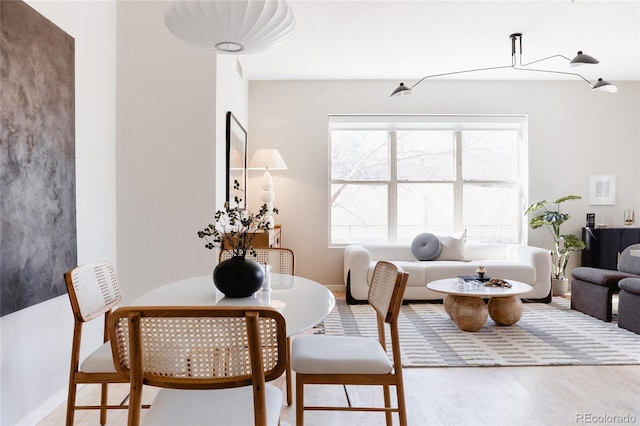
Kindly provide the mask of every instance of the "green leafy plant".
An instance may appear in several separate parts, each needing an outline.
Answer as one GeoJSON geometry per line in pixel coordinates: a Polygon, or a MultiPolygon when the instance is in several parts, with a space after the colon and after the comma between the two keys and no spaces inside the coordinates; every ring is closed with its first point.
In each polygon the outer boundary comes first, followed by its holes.
{"type": "Polygon", "coordinates": [[[585,248],[584,242],[574,234],[561,234],[560,228],[563,223],[570,219],[570,214],[560,212],[560,205],[565,202],[583,198],[575,195],[570,195],[558,199],[550,203],[545,200],[531,204],[525,211],[525,215],[541,211],[538,215],[531,217],[529,223],[530,227],[535,230],[544,226],[550,232],[554,240],[555,248],[551,251],[552,261],[552,274],[553,278],[564,279],[566,275],[566,267],[571,253],[580,251],[585,248]],[[554,209],[548,209],[547,204],[552,204],[557,207],[554,209]]]}
{"type": "MultiPolygon", "coordinates": [[[[245,257],[248,253],[255,257],[256,253],[252,246],[252,242],[258,232],[261,231],[265,233],[269,231],[270,227],[269,222],[269,209],[267,204],[263,204],[257,215],[246,210],[242,210],[238,207],[242,200],[238,196],[234,196],[234,208],[229,201],[225,202],[224,209],[216,211],[214,215],[214,223],[209,225],[197,233],[198,237],[207,241],[205,247],[209,249],[221,246],[224,240],[225,247],[229,247],[232,251],[234,256],[240,256],[245,257]]],[[[234,189],[242,191],[238,181],[234,179],[234,189]]],[[[273,208],[272,212],[278,215],[278,209],[273,208]]]]}

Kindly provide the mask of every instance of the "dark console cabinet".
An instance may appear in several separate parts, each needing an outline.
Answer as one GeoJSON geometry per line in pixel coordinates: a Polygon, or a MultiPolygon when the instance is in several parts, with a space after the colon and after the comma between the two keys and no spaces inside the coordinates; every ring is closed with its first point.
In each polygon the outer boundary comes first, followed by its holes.
{"type": "Polygon", "coordinates": [[[587,247],[582,251],[582,256],[581,265],[613,270],[617,270],[617,263],[619,254],[627,247],[633,244],[640,243],[640,228],[582,228],[582,238],[587,247]]]}

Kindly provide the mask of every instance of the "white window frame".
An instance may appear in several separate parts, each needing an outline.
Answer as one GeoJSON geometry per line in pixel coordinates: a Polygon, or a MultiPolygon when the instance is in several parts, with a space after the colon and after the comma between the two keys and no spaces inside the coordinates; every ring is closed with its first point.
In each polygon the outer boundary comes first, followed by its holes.
{"type": "MultiPolygon", "coordinates": [[[[462,142],[460,131],[506,130],[518,130],[520,135],[518,151],[518,174],[517,183],[519,203],[522,212],[528,203],[527,195],[528,183],[528,117],[524,115],[328,115],[328,200],[328,216],[329,222],[328,237],[329,247],[339,247],[358,242],[340,243],[332,243],[331,188],[333,184],[340,183],[358,184],[360,181],[338,180],[331,180],[331,131],[336,130],[387,131],[390,138],[391,151],[389,180],[387,181],[389,198],[388,211],[388,232],[387,243],[392,244],[397,242],[397,225],[396,211],[397,193],[397,162],[396,154],[397,132],[405,130],[443,130],[452,131],[456,134],[455,155],[456,163],[455,171],[454,206],[462,206],[462,158],[459,154],[462,142]]],[[[528,226],[523,214],[518,219],[519,239],[516,243],[522,243],[527,240],[528,226]]],[[[462,208],[454,208],[454,227],[463,228],[462,208]]],[[[399,183],[409,183],[412,181],[403,181],[399,183]]],[[[374,181],[378,183],[384,183],[384,181],[374,181]]],[[[368,184],[372,182],[360,182],[368,184]]]]}

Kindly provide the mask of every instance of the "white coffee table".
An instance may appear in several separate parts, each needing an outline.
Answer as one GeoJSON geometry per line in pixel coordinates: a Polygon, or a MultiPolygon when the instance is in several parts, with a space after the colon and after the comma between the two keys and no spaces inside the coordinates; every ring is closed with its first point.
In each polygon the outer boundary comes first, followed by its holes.
{"type": "Polygon", "coordinates": [[[518,296],[529,292],[534,288],[527,284],[512,280],[506,280],[513,287],[495,287],[475,285],[470,283],[460,284],[458,278],[448,278],[427,283],[427,289],[446,294],[443,305],[445,310],[461,330],[468,331],[478,331],[486,322],[489,315],[496,324],[508,326],[517,323],[522,315],[522,302],[518,296]],[[489,303],[485,304],[484,299],[489,299],[489,303]]]}

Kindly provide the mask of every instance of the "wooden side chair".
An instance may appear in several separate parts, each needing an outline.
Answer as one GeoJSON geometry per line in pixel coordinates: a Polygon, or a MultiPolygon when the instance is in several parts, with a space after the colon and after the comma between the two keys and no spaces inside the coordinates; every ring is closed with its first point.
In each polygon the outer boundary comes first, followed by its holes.
{"type": "MultiPolygon", "coordinates": [[[[286,248],[253,248],[256,252],[256,256],[247,256],[261,264],[267,264],[271,265],[273,273],[277,273],[294,275],[295,270],[294,265],[295,256],[293,250],[286,248]]],[[[227,260],[233,256],[233,252],[230,250],[221,250],[219,256],[219,261],[227,260]]]]}
{"type": "MultiPolygon", "coordinates": [[[[273,273],[295,275],[295,254],[290,248],[253,248],[256,252],[256,256],[252,257],[256,261],[261,264],[267,264],[271,265],[273,273]]],[[[286,391],[287,405],[292,405],[292,373],[290,363],[287,361],[286,378],[286,391]]],[[[219,261],[227,260],[233,256],[232,250],[220,250],[219,261]]],[[[287,359],[290,359],[290,354],[291,342],[289,336],[287,339],[287,359]]]]}
{"type": "Polygon", "coordinates": [[[108,383],[127,383],[129,378],[116,372],[109,343],[107,326],[109,317],[113,308],[117,306],[121,299],[121,293],[115,269],[110,263],[100,262],[78,266],[64,274],[66,285],[74,316],[74,327],[67,404],[66,425],[71,426],[74,422],[75,409],[100,409],[100,425],[106,424],[107,409],[126,409],[127,405],[108,405],[108,383]],[[92,353],[80,364],[82,329],[84,323],[104,316],[104,344],[92,353]],[[77,384],[102,384],[100,405],[76,405],[77,384]]]}
{"type": "Polygon", "coordinates": [[[143,385],[162,387],[143,419],[145,425],[250,425],[278,425],[282,405],[282,393],[277,387],[265,383],[279,377],[284,372],[286,359],[286,325],[283,315],[273,308],[243,308],[227,307],[127,307],[116,310],[110,318],[110,337],[117,370],[130,377],[130,398],[128,420],[130,426],[140,424],[141,414],[140,406],[143,385]]]}
{"type": "Polygon", "coordinates": [[[399,338],[397,321],[408,276],[392,263],[381,261],[376,264],[373,274],[368,295],[368,301],[376,312],[378,331],[378,339],[352,336],[302,336],[293,340],[291,363],[293,369],[296,373],[296,426],[302,426],[304,421],[304,410],[369,411],[385,412],[387,426],[392,424],[392,413],[397,411],[401,425],[407,425],[399,338]],[[385,407],[368,407],[304,406],[304,388],[306,384],[321,385],[382,385],[385,407]],[[386,350],[385,323],[389,324],[393,361],[389,360],[386,350]],[[395,386],[397,398],[397,408],[391,406],[390,385],[395,386]]]}

